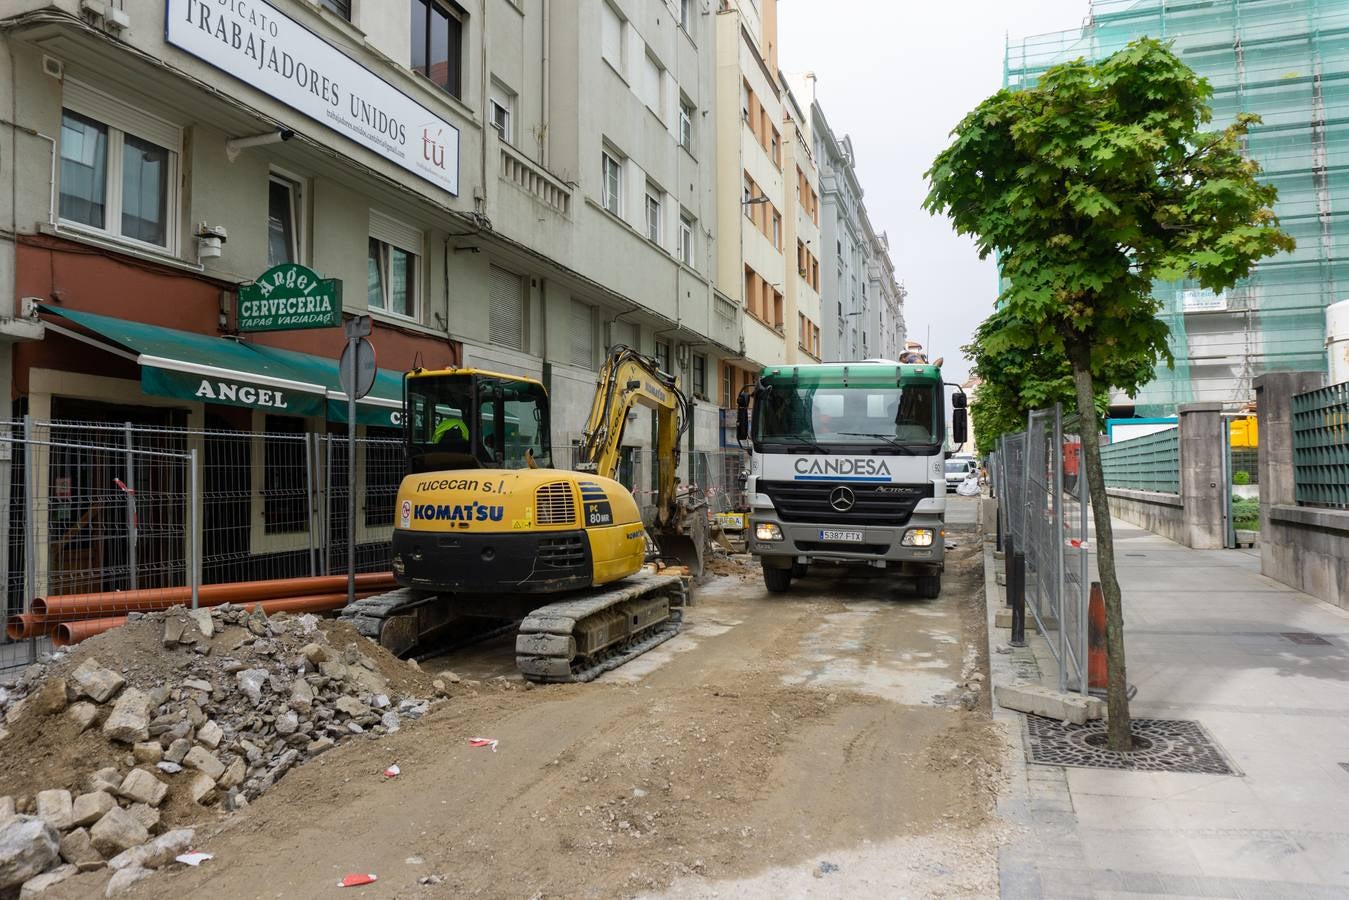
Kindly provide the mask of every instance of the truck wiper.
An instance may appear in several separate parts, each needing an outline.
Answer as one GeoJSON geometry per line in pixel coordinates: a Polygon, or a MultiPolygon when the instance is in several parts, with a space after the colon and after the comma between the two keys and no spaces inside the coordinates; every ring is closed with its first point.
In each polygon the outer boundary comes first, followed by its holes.
{"type": "Polygon", "coordinates": [[[916,455],[916,451],[912,447],[898,441],[895,437],[881,433],[840,432],[839,435],[850,436],[857,436],[877,438],[886,441],[888,445],[900,451],[906,455],[916,455]]]}
{"type": "Polygon", "coordinates": [[[826,448],[815,444],[798,444],[796,445],[789,445],[784,449],[789,453],[809,453],[829,455],[830,451],[826,448]]]}

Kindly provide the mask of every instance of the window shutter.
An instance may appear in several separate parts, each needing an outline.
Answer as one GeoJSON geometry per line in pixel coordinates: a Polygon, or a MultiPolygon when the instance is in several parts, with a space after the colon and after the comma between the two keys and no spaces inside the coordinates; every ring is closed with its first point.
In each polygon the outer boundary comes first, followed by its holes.
{"type": "Polygon", "coordinates": [[[376,210],[370,210],[370,236],[378,240],[419,256],[422,254],[422,235],[421,231],[376,210]]]}
{"type": "Polygon", "coordinates": [[[66,78],[62,87],[62,105],[67,108],[176,153],[180,150],[181,130],[176,126],[154,115],[121,102],[106,94],[75,80],[66,78]]]}
{"type": "Polygon", "coordinates": [[[489,321],[489,342],[495,345],[524,351],[525,336],[524,331],[524,295],[523,280],[520,276],[492,265],[490,272],[489,321]]]}
{"type": "Polygon", "coordinates": [[[594,353],[594,323],[592,307],[577,300],[572,300],[571,315],[571,344],[570,361],[575,365],[589,368],[595,366],[594,353]]]}

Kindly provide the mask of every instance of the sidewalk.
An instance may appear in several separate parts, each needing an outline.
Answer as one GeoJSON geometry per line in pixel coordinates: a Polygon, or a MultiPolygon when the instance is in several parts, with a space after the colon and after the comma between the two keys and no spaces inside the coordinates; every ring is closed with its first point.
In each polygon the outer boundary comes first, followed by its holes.
{"type": "MultiPolygon", "coordinates": [[[[1116,556],[1124,598],[1129,680],[1139,689],[1130,709],[1134,717],[1198,720],[1242,774],[1231,776],[1124,771],[1027,764],[1023,715],[994,706],[995,719],[1006,724],[1014,745],[1008,759],[1011,780],[999,806],[1004,817],[1027,828],[1023,838],[1002,849],[999,870],[1003,897],[1102,898],[1146,897],[1349,898],[1349,614],[1259,575],[1259,558],[1239,551],[1194,551],[1116,519],[1116,556]]],[[[1047,685],[1054,685],[1053,661],[1042,639],[1029,649],[1005,653],[1009,630],[992,628],[993,613],[1005,600],[994,582],[992,550],[986,549],[992,676],[995,686],[1040,667],[1047,685]]]]}

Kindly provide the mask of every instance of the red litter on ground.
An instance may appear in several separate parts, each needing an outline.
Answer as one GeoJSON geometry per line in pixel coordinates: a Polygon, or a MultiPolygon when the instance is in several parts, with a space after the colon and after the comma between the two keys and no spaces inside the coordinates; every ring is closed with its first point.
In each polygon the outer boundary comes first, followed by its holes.
{"type": "Polygon", "coordinates": [[[385,778],[394,778],[401,774],[401,770],[399,766],[395,764],[385,769],[383,773],[385,778]]]}
{"type": "Polygon", "coordinates": [[[470,747],[476,748],[489,747],[494,753],[497,750],[498,740],[496,739],[477,737],[473,737],[468,740],[470,747]]]}
{"type": "Polygon", "coordinates": [[[337,887],[349,887],[367,885],[377,881],[377,876],[374,874],[349,874],[338,883],[337,887]]]}

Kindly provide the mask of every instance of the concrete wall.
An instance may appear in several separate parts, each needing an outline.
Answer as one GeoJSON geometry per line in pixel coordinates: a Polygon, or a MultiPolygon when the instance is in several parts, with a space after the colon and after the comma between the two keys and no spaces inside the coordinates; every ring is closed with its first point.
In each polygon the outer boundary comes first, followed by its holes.
{"type": "Polygon", "coordinates": [[[1261,509],[1260,547],[1261,573],[1328,602],[1349,608],[1349,511],[1297,506],[1293,455],[1291,397],[1323,386],[1323,373],[1271,373],[1257,377],[1254,383],[1258,408],[1261,509]]]}
{"type": "Polygon", "coordinates": [[[1186,544],[1186,530],[1184,520],[1184,505],[1179,495],[1108,487],[1111,514],[1125,521],[1139,526],[1181,544],[1186,544]]]}

